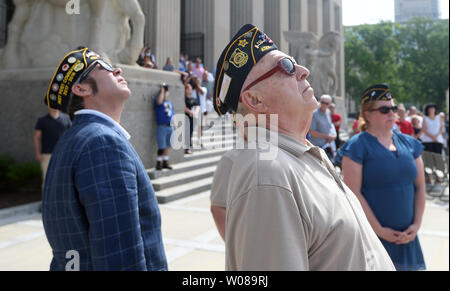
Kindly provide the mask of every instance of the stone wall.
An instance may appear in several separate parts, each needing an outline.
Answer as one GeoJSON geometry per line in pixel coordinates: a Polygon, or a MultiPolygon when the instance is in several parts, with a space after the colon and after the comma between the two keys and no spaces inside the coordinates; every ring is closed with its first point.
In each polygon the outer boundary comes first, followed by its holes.
{"type": "MultiPolygon", "coordinates": [[[[0,95],[2,102],[0,109],[0,123],[2,127],[0,134],[0,154],[9,153],[16,161],[32,161],[34,158],[33,141],[34,127],[38,118],[46,114],[47,110],[43,102],[48,83],[53,73],[53,69],[48,68],[40,69],[0,71],[0,95]]],[[[155,116],[153,106],[153,100],[159,92],[160,84],[164,82],[169,84],[170,92],[169,99],[173,102],[176,113],[184,113],[184,90],[178,74],[156,70],[151,70],[129,66],[119,65],[123,70],[123,74],[127,81],[132,92],[132,97],[127,102],[122,116],[121,125],[132,135],[131,142],[140,156],[146,168],[154,167],[157,152],[155,116]]],[[[183,160],[183,150],[171,152],[171,160],[176,163],[183,160]]]]}

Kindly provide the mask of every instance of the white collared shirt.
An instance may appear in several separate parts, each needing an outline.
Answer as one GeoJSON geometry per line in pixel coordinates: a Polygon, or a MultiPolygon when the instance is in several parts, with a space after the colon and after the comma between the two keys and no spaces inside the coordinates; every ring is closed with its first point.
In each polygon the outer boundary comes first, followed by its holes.
{"type": "Polygon", "coordinates": [[[83,109],[76,112],[75,111],[75,115],[88,114],[94,115],[107,120],[111,122],[126,138],[128,140],[130,140],[131,137],[129,133],[117,122],[113,119],[107,115],[99,111],[90,109],[83,109]]]}

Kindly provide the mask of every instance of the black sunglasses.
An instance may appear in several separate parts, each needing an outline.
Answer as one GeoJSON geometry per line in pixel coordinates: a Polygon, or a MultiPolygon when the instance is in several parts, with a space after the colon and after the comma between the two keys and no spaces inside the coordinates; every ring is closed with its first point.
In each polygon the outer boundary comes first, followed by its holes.
{"type": "Polygon", "coordinates": [[[398,109],[398,107],[396,106],[391,107],[385,106],[381,106],[383,107],[378,107],[380,108],[370,110],[370,112],[377,111],[378,111],[383,114],[387,114],[392,110],[393,113],[397,113],[398,109]]]}
{"type": "Polygon", "coordinates": [[[94,69],[98,64],[106,70],[112,72],[114,71],[114,69],[111,65],[107,63],[102,60],[97,60],[87,68],[81,75],[76,83],[81,83],[85,81],[88,77],[88,76],[94,69]]]}

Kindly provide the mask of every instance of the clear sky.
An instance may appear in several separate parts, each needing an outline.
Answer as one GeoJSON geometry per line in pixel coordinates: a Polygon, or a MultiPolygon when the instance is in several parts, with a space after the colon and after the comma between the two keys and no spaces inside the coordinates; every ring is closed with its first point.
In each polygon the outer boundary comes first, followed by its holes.
{"type": "MultiPolygon", "coordinates": [[[[394,0],[342,0],[343,4],[343,22],[344,26],[349,26],[363,24],[375,24],[381,21],[394,21],[395,15],[394,0]]],[[[449,0],[440,0],[441,12],[441,18],[445,19],[449,19],[449,0]]]]}

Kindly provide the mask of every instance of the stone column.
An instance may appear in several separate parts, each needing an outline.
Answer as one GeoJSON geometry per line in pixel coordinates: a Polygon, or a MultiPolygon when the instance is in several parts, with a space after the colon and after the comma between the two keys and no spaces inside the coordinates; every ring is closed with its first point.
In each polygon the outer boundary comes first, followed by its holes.
{"type": "Polygon", "coordinates": [[[223,50],[230,40],[230,0],[214,0],[213,13],[211,13],[212,19],[211,21],[213,29],[212,35],[209,36],[209,42],[206,48],[206,52],[212,52],[212,54],[208,55],[208,58],[205,57],[205,62],[210,71],[216,68],[217,62],[223,50]]]}
{"type": "Polygon", "coordinates": [[[180,49],[180,30],[181,8],[180,0],[140,0],[141,6],[146,18],[146,27],[144,43],[150,46],[155,55],[158,66],[161,70],[165,64],[168,57],[172,57],[174,66],[178,68],[180,49]]]}
{"type": "Polygon", "coordinates": [[[308,0],[308,30],[309,32],[313,32],[320,36],[323,34],[322,14],[323,4],[322,6],[323,0],[308,0]]]}
{"type": "Polygon", "coordinates": [[[336,31],[335,10],[335,0],[323,0],[323,32],[324,34],[330,31],[336,31]]]}
{"type": "Polygon", "coordinates": [[[230,38],[244,25],[249,23],[254,25],[258,27],[259,29],[264,30],[264,2],[260,0],[231,0],[230,5],[230,38]]]}
{"type": "MultiPolygon", "coordinates": [[[[348,131],[347,113],[352,112],[350,107],[347,101],[345,90],[345,63],[344,40],[344,35],[342,17],[342,0],[330,0],[330,12],[331,10],[330,24],[335,24],[330,27],[330,29],[340,33],[340,49],[337,55],[336,64],[336,70],[338,78],[337,94],[336,103],[342,103],[339,107],[339,112],[343,118],[343,124],[340,130],[348,131]]],[[[338,110],[338,105],[335,109],[338,110]]]]}
{"type": "Polygon", "coordinates": [[[184,33],[202,33],[204,36],[204,65],[208,70],[213,71],[223,49],[228,43],[230,39],[230,0],[183,0],[184,13],[183,18],[182,29],[184,33]]]}
{"type": "Polygon", "coordinates": [[[289,53],[289,45],[287,41],[283,38],[283,32],[289,30],[289,0],[280,0],[276,1],[270,0],[265,0],[264,3],[264,31],[275,43],[278,46],[279,50],[284,52],[289,53]]]}
{"type": "Polygon", "coordinates": [[[333,0],[333,4],[335,28],[334,30],[339,33],[341,37],[340,46],[340,51],[338,52],[336,65],[337,69],[337,73],[339,78],[339,82],[337,90],[337,94],[345,98],[345,62],[344,39],[344,35],[342,17],[342,0],[333,0]]]}
{"type": "Polygon", "coordinates": [[[298,31],[307,32],[308,30],[308,0],[290,0],[289,3],[289,13],[290,11],[289,18],[290,21],[289,26],[289,30],[294,31],[298,31]]]}
{"type": "MultiPolygon", "coordinates": [[[[308,0],[289,0],[289,31],[295,31],[308,32],[308,0]]],[[[295,54],[293,46],[289,44],[289,54],[293,55],[295,54]]]]}

